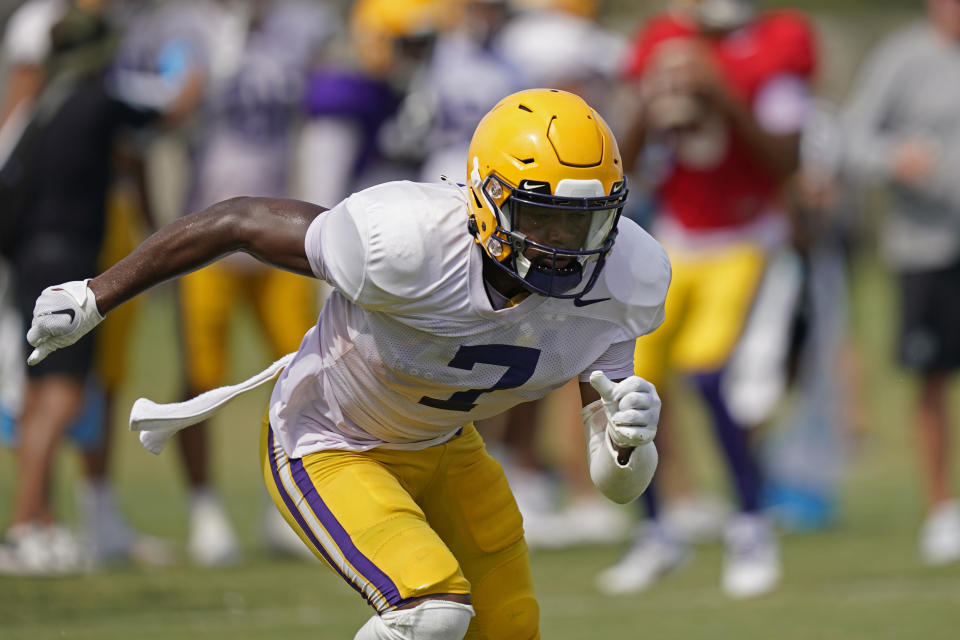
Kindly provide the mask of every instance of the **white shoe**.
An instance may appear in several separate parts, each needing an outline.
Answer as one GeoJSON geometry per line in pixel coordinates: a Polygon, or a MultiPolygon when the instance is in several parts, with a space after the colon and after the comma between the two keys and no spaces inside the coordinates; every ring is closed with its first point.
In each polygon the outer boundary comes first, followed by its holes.
{"type": "Polygon", "coordinates": [[[299,557],[300,558],[318,560],[311,550],[299,537],[286,521],[278,510],[270,503],[264,511],[261,526],[261,534],[265,548],[270,552],[278,555],[299,557]]]}
{"type": "Polygon", "coordinates": [[[587,502],[573,504],[565,509],[553,511],[522,509],[524,533],[527,545],[530,549],[561,549],[593,544],[609,544],[622,542],[629,535],[631,523],[629,517],[617,510],[611,502],[610,509],[605,505],[587,502]]]}
{"type": "Polygon", "coordinates": [[[523,515],[538,513],[556,513],[556,498],[553,484],[550,477],[544,473],[505,464],[504,469],[511,490],[523,515]]]}
{"type": "Polygon", "coordinates": [[[540,510],[526,511],[521,510],[523,521],[524,538],[529,549],[559,549],[568,547],[570,543],[570,534],[564,527],[564,523],[560,514],[556,512],[545,512],[540,510]]]}
{"type": "Polygon", "coordinates": [[[553,485],[549,477],[543,473],[522,468],[506,462],[501,462],[510,487],[522,516],[525,539],[529,548],[560,548],[567,544],[567,532],[563,529],[556,503],[553,485]]]}
{"type": "Polygon", "coordinates": [[[636,538],[631,546],[617,564],[603,571],[597,576],[596,583],[600,590],[609,594],[625,594],[639,592],[648,588],[664,575],[682,566],[689,558],[689,548],[683,541],[669,531],[662,523],[647,522],[641,524],[636,538]]]}
{"type": "Polygon", "coordinates": [[[188,552],[193,562],[201,566],[208,567],[228,566],[239,561],[240,553],[239,546],[231,526],[219,501],[206,492],[191,496],[190,519],[190,528],[188,544],[188,552]]]}
{"type": "Polygon", "coordinates": [[[88,568],[89,564],[80,544],[70,531],[58,525],[45,526],[27,523],[11,526],[6,533],[7,542],[0,549],[0,574],[11,575],[50,576],[59,576],[80,573],[88,568]]]}
{"type": "Polygon", "coordinates": [[[83,538],[91,564],[95,567],[118,562],[131,562],[141,566],[154,567],[169,566],[175,561],[171,545],[165,540],[141,534],[131,529],[120,512],[109,488],[105,483],[84,486],[79,493],[78,500],[83,526],[83,538]]]}
{"type": "Polygon", "coordinates": [[[937,505],[927,516],[922,527],[919,542],[921,557],[926,564],[933,566],[940,566],[952,563],[960,560],[960,505],[955,499],[937,505]]]}
{"type": "Polygon", "coordinates": [[[735,598],[750,598],[768,593],[778,584],[782,571],[777,537],[770,522],[763,516],[752,514],[742,514],[735,517],[728,526],[724,534],[725,550],[722,578],[722,588],[725,594],[735,598]]]}
{"type": "Polygon", "coordinates": [[[613,544],[620,543],[627,539],[632,529],[632,520],[621,506],[599,497],[595,499],[577,500],[557,514],[558,527],[566,532],[565,547],[582,545],[599,544],[613,544]]]}
{"type": "Polygon", "coordinates": [[[664,508],[662,519],[669,529],[689,543],[694,544],[700,544],[715,541],[721,538],[733,511],[731,505],[726,501],[713,496],[705,495],[695,495],[674,500],[664,508]]]}

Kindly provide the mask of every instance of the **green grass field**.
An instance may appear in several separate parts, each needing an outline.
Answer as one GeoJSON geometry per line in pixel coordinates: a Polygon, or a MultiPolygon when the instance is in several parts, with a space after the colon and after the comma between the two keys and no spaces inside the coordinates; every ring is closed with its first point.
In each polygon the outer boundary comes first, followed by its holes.
{"type": "MultiPolygon", "coordinates": [[[[775,594],[750,602],[730,602],[719,592],[720,550],[716,545],[699,549],[690,564],[647,593],[631,597],[604,598],[593,586],[594,573],[616,559],[619,549],[610,546],[533,554],[533,567],[542,609],[543,637],[552,640],[596,638],[957,638],[960,627],[960,566],[931,570],[918,564],[914,539],[923,508],[907,421],[911,384],[893,369],[888,356],[892,311],[887,280],[877,267],[869,265],[857,270],[854,318],[856,341],[864,351],[870,432],[857,448],[846,480],[840,522],[828,532],[789,536],[784,540],[785,582],[775,594]]],[[[227,408],[214,423],[216,478],[245,545],[246,561],[235,569],[200,570],[183,563],[158,571],[127,567],[71,579],[0,579],[0,636],[3,640],[57,638],[275,638],[349,639],[369,614],[361,600],[320,565],[270,558],[257,549],[257,523],[265,502],[256,464],[257,432],[265,394],[252,394],[227,408]]],[[[175,399],[179,378],[168,290],[159,290],[145,307],[135,345],[130,383],[118,408],[116,475],[120,496],[131,520],[143,530],[181,544],[186,535],[185,500],[175,450],[154,458],[123,427],[132,398],[144,394],[161,401],[175,399]]],[[[248,319],[241,319],[235,331],[250,346],[233,366],[231,376],[237,380],[267,361],[263,347],[252,338],[248,319]]],[[[67,520],[73,519],[72,488],[78,473],[74,454],[63,451],[57,481],[58,503],[67,520]]],[[[8,517],[14,458],[7,452],[0,454],[0,518],[8,517]]],[[[719,481],[718,466],[709,447],[695,444],[694,457],[705,482],[719,481]]],[[[694,436],[701,426],[693,413],[682,427],[694,436]]]]}

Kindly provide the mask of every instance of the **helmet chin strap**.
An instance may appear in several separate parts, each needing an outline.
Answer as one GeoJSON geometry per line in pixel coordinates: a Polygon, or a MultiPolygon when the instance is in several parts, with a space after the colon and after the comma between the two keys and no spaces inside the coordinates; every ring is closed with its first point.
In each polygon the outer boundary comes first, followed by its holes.
{"type": "Polygon", "coordinates": [[[559,269],[554,269],[531,262],[528,272],[524,275],[524,280],[531,285],[552,294],[562,294],[566,293],[578,285],[583,280],[583,268],[579,261],[573,260],[569,268],[559,269]]]}
{"type": "MultiPolygon", "coordinates": [[[[525,284],[530,285],[533,289],[548,292],[547,295],[566,293],[576,286],[582,281],[583,271],[583,265],[579,259],[567,256],[571,262],[566,266],[561,268],[555,268],[542,261],[534,261],[524,255],[525,244],[524,235],[514,231],[511,235],[512,258],[516,273],[525,284]]],[[[551,260],[550,256],[545,256],[544,260],[551,260]]],[[[554,261],[558,256],[553,256],[554,261]]]]}

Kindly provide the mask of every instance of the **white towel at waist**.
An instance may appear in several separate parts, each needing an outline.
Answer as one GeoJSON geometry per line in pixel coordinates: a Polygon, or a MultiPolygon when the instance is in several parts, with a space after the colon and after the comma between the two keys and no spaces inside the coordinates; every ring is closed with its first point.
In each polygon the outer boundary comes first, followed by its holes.
{"type": "Polygon", "coordinates": [[[216,388],[201,394],[187,401],[163,404],[156,403],[146,398],[138,398],[132,407],[129,422],[131,431],[139,431],[141,444],[149,451],[155,454],[160,454],[173,434],[180,430],[209,418],[235,397],[254,389],[270,381],[291,362],[296,353],[290,353],[275,362],[258,374],[238,384],[216,388]]]}

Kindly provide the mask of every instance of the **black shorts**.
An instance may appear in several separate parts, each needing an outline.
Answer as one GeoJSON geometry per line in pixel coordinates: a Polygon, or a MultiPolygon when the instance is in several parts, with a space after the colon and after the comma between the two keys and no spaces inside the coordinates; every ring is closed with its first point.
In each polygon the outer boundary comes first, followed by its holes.
{"type": "MultiPolygon", "coordinates": [[[[96,262],[98,247],[83,246],[72,239],[46,234],[44,237],[31,239],[21,248],[13,265],[17,306],[23,320],[24,332],[31,326],[35,301],[46,287],[74,280],[81,280],[96,275],[96,262]]],[[[27,367],[27,374],[31,379],[56,374],[84,378],[91,372],[94,355],[94,342],[92,332],[69,347],[52,352],[39,364],[27,367]]],[[[34,348],[27,343],[24,334],[25,353],[30,354],[34,348]]]]}
{"type": "Polygon", "coordinates": [[[899,274],[900,312],[901,323],[898,348],[899,362],[907,369],[923,373],[951,372],[960,366],[960,277],[960,262],[952,266],[941,270],[899,274]]]}

